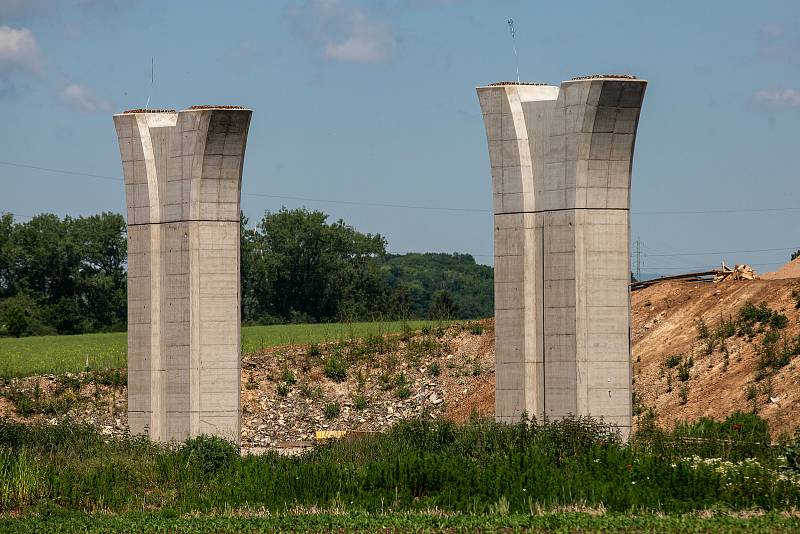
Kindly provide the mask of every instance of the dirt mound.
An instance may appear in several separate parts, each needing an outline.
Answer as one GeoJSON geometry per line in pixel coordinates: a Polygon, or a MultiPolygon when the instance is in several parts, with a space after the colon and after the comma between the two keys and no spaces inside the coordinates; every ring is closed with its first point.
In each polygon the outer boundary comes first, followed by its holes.
{"type": "Polygon", "coordinates": [[[798,340],[800,333],[800,315],[793,294],[800,289],[800,280],[775,280],[734,281],[717,284],[704,283],[663,282],[632,293],[632,333],[636,403],[640,409],[655,408],[660,423],[669,427],[680,421],[692,421],[704,416],[722,420],[735,411],[755,411],[769,422],[773,435],[794,430],[800,423],[800,358],[789,358],[788,364],[775,370],[763,368],[762,359],[766,349],[765,338],[771,329],[759,323],[755,324],[752,336],[737,332],[727,338],[741,309],[748,303],[763,306],[788,318],[787,325],[775,333],[781,337],[772,350],[781,351],[798,340]]]}
{"type": "MultiPolygon", "coordinates": [[[[354,430],[367,432],[383,430],[401,420],[413,417],[449,417],[455,420],[467,420],[474,407],[480,414],[492,415],[494,407],[494,333],[492,320],[486,320],[433,328],[398,335],[378,336],[314,345],[296,345],[276,347],[242,356],[242,445],[249,449],[287,447],[312,440],[318,430],[354,430]]],[[[22,421],[55,423],[62,420],[93,424],[105,435],[124,435],[127,431],[127,389],[123,380],[113,385],[105,385],[89,372],[75,375],[31,377],[0,382],[0,415],[22,421]]]]}
{"type": "Polygon", "coordinates": [[[763,279],[772,280],[796,278],[800,278],[800,256],[794,260],[789,262],[776,271],[769,273],[765,273],[760,277],[763,279]]]}

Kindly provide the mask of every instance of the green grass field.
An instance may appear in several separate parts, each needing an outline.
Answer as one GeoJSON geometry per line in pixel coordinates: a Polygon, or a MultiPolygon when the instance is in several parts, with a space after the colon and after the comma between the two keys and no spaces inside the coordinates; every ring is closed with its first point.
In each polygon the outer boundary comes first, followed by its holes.
{"type": "Polygon", "coordinates": [[[377,515],[357,512],[340,514],[277,514],[264,517],[206,516],[169,517],[169,514],[149,513],[132,513],[115,516],[98,514],[70,514],[57,513],[50,516],[0,517],[0,532],[29,533],[79,533],[83,534],[113,532],[138,533],[180,533],[184,534],[258,532],[346,532],[356,530],[374,532],[510,532],[531,531],[557,533],[583,531],[622,532],[739,532],[753,534],[764,532],[796,532],[800,525],[799,519],[775,513],[738,517],[720,513],[703,517],[695,514],[671,515],[610,513],[599,515],[572,512],[535,515],[523,514],[430,514],[418,513],[377,515]]]}
{"type": "MultiPolygon", "coordinates": [[[[83,371],[87,369],[125,368],[127,355],[127,333],[109,333],[105,334],[88,334],[72,336],[44,336],[20,338],[0,338],[0,378],[83,371]]],[[[247,353],[257,351],[270,347],[291,344],[301,344],[343,340],[373,334],[399,333],[406,329],[417,330],[436,323],[429,321],[303,324],[242,327],[242,352],[247,353]]]]}

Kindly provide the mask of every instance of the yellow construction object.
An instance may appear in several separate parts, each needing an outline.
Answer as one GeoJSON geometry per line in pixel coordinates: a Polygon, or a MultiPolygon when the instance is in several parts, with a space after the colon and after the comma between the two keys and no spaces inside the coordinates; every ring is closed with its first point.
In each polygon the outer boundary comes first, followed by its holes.
{"type": "Polygon", "coordinates": [[[331,439],[337,439],[345,437],[349,432],[345,430],[319,430],[315,432],[315,439],[318,441],[323,441],[331,439]]]}

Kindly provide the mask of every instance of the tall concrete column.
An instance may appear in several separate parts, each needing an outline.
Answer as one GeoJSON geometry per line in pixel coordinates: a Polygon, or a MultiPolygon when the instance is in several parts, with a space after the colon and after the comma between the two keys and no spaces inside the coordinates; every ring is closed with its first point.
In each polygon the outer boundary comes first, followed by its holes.
{"type": "Polygon", "coordinates": [[[538,84],[500,83],[477,89],[486,129],[493,182],[494,210],[496,351],[496,418],[500,421],[518,421],[523,413],[538,417],[561,418],[571,414],[597,417],[619,426],[624,438],[629,434],[631,422],[631,392],[629,268],[629,193],[634,141],[646,82],[632,77],[594,76],[563,82],[560,87],[538,84]]]}
{"type": "Polygon", "coordinates": [[[240,196],[243,161],[251,111],[233,107],[196,106],[183,111],[134,110],[114,116],[124,173],[128,223],[128,415],[131,434],[147,434],[153,441],[181,441],[200,434],[212,434],[240,442],[240,196]]]}

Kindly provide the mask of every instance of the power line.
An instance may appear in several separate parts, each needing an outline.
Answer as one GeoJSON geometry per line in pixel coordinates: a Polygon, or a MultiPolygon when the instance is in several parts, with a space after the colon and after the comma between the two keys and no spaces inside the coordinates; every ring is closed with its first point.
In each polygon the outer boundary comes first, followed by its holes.
{"type": "MultiPolygon", "coordinates": [[[[461,207],[435,206],[416,204],[401,204],[319,198],[243,192],[241,196],[270,198],[308,202],[388,208],[429,210],[456,212],[485,213],[492,213],[491,209],[461,207]]],[[[632,210],[631,215],[690,215],[713,214],[754,213],[767,213],[800,211],[800,207],[793,206],[791,207],[735,208],[697,210],[632,210]]],[[[0,165],[77,176],[123,182],[123,178],[107,175],[47,167],[0,160],[0,165]]]]}
{"type": "Polygon", "coordinates": [[[50,168],[25,164],[4,161],[0,161],[0,165],[22,168],[37,170],[48,172],[56,173],[79,176],[116,181],[124,181],[122,178],[105,175],[95,174],[77,171],[73,171],[61,169],[50,168]]]}
{"type": "Polygon", "coordinates": [[[383,207],[409,209],[433,210],[466,212],[481,212],[488,213],[492,211],[476,208],[466,208],[402,204],[396,204],[369,202],[326,199],[321,199],[306,197],[300,197],[284,195],[277,195],[254,193],[242,193],[243,196],[265,197],[270,198],[283,199],[312,202],[352,205],[356,205],[376,207],[383,207]]]}
{"type": "MultiPolygon", "coordinates": [[[[671,267],[649,266],[647,268],[648,270],[657,271],[693,271],[703,269],[708,269],[710,265],[705,265],[696,266],[678,267],[671,267]]],[[[788,262],[768,262],[766,263],[753,263],[747,265],[758,267],[763,267],[784,265],[788,262]]]]}
{"type": "Polygon", "coordinates": [[[753,253],[762,252],[771,252],[793,250],[800,249],[799,245],[790,247],[763,249],[742,250],[726,251],[700,252],[677,253],[671,254],[645,254],[646,257],[664,257],[687,256],[721,255],[726,254],[753,253]]]}
{"type": "MultiPolygon", "coordinates": [[[[469,208],[453,207],[387,203],[356,201],[293,196],[256,193],[244,193],[243,191],[242,196],[270,198],[310,202],[377,207],[385,208],[413,209],[458,212],[474,212],[491,213],[491,210],[476,208],[469,208]]],[[[37,170],[48,172],[116,181],[121,182],[125,180],[121,178],[112,176],[36,166],[4,161],[0,161],[0,165],[37,170]]]]}
{"type": "Polygon", "coordinates": [[[632,214],[641,215],[641,214],[654,215],[679,215],[702,214],[715,214],[738,213],[778,212],[789,211],[795,211],[800,210],[800,207],[777,207],[773,208],[740,208],[720,209],[698,210],[686,210],[664,211],[631,211],[632,214]]]}

